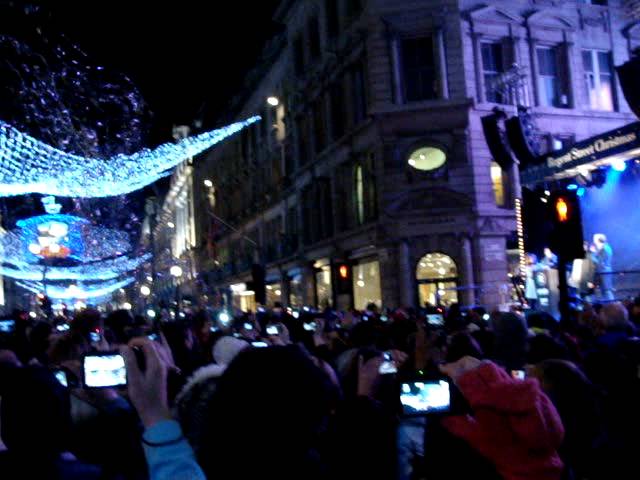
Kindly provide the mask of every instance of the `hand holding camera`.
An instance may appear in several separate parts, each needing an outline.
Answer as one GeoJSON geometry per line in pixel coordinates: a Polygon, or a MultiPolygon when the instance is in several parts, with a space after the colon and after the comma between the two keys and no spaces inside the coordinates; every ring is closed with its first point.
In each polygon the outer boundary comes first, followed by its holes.
{"type": "Polygon", "coordinates": [[[161,421],[171,418],[167,398],[167,377],[168,367],[162,359],[155,342],[152,342],[145,338],[134,338],[127,347],[122,347],[121,353],[124,357],[128,376],[128,390],[130,399],[138,412],[146,429],[161,421]],[[144,371],[140,366],[133,348],[138,348],[144,359],[144,371]]]}

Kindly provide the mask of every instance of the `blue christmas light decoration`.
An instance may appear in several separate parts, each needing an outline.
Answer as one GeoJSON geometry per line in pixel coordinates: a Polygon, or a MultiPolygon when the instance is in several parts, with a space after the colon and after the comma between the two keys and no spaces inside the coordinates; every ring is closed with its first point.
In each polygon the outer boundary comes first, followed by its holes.
{"type": "Polygon", "coordinates": [[[0,235],[0,247],[4,250],[3,261],[18,266],[30,265],[39,262],[42,257],[38,252],[38,248],[53,244],[69,250],[68,258],[81,262],[90,262],[107,258],[118,257],[130,251],[132,247],[127,233],[117,230],[94,226],[86,219],[75,216],[63,214],[47,214],[19,220],[16,224],[19,229],[0,235]]]}
{"type": "MultiPolygon", "coordinates": [[[[91,299],[95,301],[100,298],[103,298],[111,294],[115,291],[128,285],[134,282],[135,278],[132,277],[117,281],[102,282],[93,284],[84,284],[78,285],[74,284],[62,286],[57,285],[53,286],[47,285],[46,289],[46,293],[50,298],[58,300],[84,300],[91,299]]],[[[41,282],[16,282],[17,285],[34,293],[40,293],[45,292],[45,285],[41,282]]]]}
{"type": "Polygon", "coordinates": [[[70,197],[91,198],[108,197],[130,193],[150,184],[167,175],[167,171],[180,163],[187,158],[197,155],[247,126],[260,120],[258,115],[246,120],[234,123],[222,128],[184,139],[177,143],[169,143],[161,145],[153,150],[145,149],[131,155],[119,154],[107,159],[90,158],[68,153],[39,141],[4,122],[0,121],[0,197],[5,197],[33,193],[70,197]]]}
{"type": "Polygon", "coordinates": [[[98,281],[115,279],[135,270],[151,259],[151,254],[145,254],[139,257],[131,258],[125,256],[114,259],[104,260],[71,267],[45,267],[41,265],[26,264],[22,263],[18,266],[10,261],[5,266],[0,265],[0,275],[23,281],[71,281],[98,281]]]}

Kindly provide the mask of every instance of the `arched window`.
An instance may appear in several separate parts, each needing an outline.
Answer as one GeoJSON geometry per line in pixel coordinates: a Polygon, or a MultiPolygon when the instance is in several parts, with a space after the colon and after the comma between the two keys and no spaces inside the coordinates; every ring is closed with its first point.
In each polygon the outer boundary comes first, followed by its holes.
{"type": "Polygon", "coordinates": [[[447,306],[458,302],[458,294],[457,289],[459,280],[457,267],[452,258],[444,254],[435,252],[424,255],[418,263],[416,270],[416,278],[418,285],[420,306],[424,307],[427,303],[431,305],[442,305],[447,306]]]}
{"type": "Polygon", "coordinates": [[[357,225],[363,225],[365,218],[364,191],[364,178],[363,169],[361,165],[356,165],[354,172],[354,177],[355,187],[354,191],[355,195],[355,211],[356,215],[357,225]]]}
{"type": "Polygon", "coordinates": [[[506,200],[505,190],[504,177],[503,171],[499,164],[495,162],[491,162],[491,171],[490,169],[495,202],[498,207],[505,207],[507,203],[506,200]]]}

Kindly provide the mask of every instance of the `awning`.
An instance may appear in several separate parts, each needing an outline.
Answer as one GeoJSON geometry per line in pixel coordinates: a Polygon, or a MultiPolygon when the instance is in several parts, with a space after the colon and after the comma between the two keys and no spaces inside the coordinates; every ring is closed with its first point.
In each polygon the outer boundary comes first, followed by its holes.
{"type": "Polygon", "coordinates": [[[521,171],[521,185],[532,187],[540,183],[567,178],[575,177],[579,174],[592,171],[600,167],[607,166],[618,161],[624,161],[640,157],[640,122],[636,122],[576,143],[570,148],[548,154],[541,164],[526,168],[521,171]]]}

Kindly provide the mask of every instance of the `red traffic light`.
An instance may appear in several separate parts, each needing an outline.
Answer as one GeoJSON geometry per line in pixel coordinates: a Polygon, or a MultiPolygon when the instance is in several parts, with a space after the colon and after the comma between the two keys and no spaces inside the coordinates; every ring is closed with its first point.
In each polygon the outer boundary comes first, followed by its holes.
{"type": "Polygon", "coordinates": [[[555,210],[557,217],[558,222],[563,223],[569,221],[569,206],[567,202],[563,197],[559,197],[556,201],[555,206],[555,210]]]}
{"type": "Polygon", "coordinates": [[[348,279],[349,275],[349,273],[347,265],[341,265],[339,268],[339,274],[340,278],[344,279],[348,279]]]}

